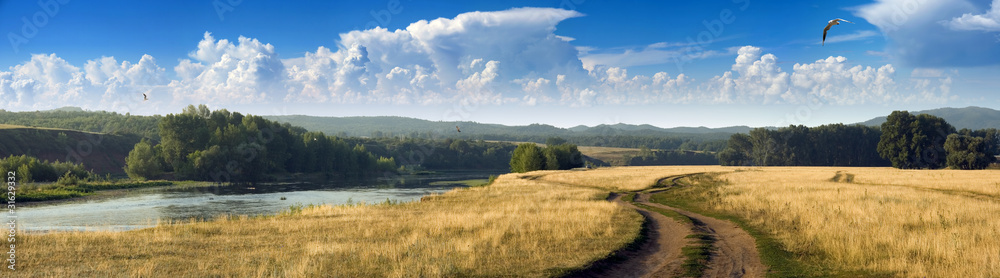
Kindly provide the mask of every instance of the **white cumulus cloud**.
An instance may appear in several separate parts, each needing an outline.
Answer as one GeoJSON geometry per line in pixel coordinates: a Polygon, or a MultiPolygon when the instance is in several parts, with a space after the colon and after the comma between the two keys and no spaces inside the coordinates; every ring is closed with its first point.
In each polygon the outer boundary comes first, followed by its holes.
{"type": "Polygon", "coordinates": [[[83,68],[72,65],[55,54],[34,54],[30,61],[11,67],[10,71],[0,72],[0,103],[6,108],[36,110],[56,108],[69,105],[87,108],[126,112],[142,100],[142,93],[163,95],[160,89],[166,84],[165,70],[157,65],[153,56],[145,55],[136,63],[125,61],[119,62],[113,57],[107,57],[86,61],[83,68]]]}
{"type": "Polygon", "coordinates": [[[940,22],[953,30],[975,30],[993,32],[1000,31],[1000,0],[993,0],[989,10],[982,14],[965,13],[961,16],[945,21],[940,22]]]}
{"type": "MultiPolygon", "coordinates": [[[[574,11],[545,8],[524,8],[493,12],[470,12],[447,18],[418,21],[399,31],[380,28],[343,33],[334,47],[321,46],[301,56],[281,59],[275,46],[254,38],[218,39],[207,32],[172,69],[176,77],[171,79],[152,56],[146,55],[133,62],[106,56],[75,66],[53,54],[33,55],[31,60],[0,72],[0,104],[5,108],[42,109],[68,105],[125,111],[136,103],[142,103],[141,94],[150,95],[151,102],[231,104],[253,104],[298,103],[427,105],[431,104],[494,105],[502,104],[533,105],[553,104],[577,107],[604,105],[638,105],[676,103],[798,104],[815,99],[843,105],[906,102],[938,102],[952,100],[951,89],[954,75],[930,66],[913,71],[908,79],[896,78],[894,65],[853,65],[846,57],[834,56],[782,69],[777,56],[757,46],[733,47],[724,52],[736,56],[729,68],[719,68],[712,78],[696,81],[684,72],[640,74],[618,63],[633,63],[620,59],[610,65],[596,62],[587,66],[578,47],[555,33],[558,22],[583,15],[574,11]]],[[[901,2],[882,0],[860,12],[890,37],[917,32],[909,25],[946,27],[929,20],[911,18],[894,27],[878,23],[897,24],[891,17],[882,18],[883,5],[901,2]]],[[[656,60],[677,43],[653,43],[635,57],[656,60]]],[[[939,14],[935,11],[914,7],[911,14],[939,14]]],[[[925,51],[919,46],[906,45],[906,51],[925,51]]],[[[943,6],[935,0],[922,0],[925,5],[943,6]]],[[[848,34],[856,38],[871,37],[871,33],[848,34]]],[[[932,45],[936,43],[922,38],[914,42],[932,45]]]]}
{"type": "Polygon", "coordinates": [[[174,69],[180,79],[172,81],[169,85],[175,101],[186,103],[250,103],[280,100],[284,94],[287,75],[285,68],[271,44],[264,44],[257,40],[240,36],[236,44],[225,39],[217,40],[207,31],[197,49],[188,55],[195,60],[183,59],[174,69]]]}

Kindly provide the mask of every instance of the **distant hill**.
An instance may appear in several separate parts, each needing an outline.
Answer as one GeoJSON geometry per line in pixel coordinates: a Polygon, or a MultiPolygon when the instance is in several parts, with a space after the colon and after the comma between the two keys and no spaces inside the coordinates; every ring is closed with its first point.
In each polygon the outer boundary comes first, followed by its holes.
{"type": "Polygon", "coordinates": [[[15,112],[0,110],[0,124],[16,125],[34,127],[54,128],[121,135],[133,134],[159,141],[158,122],[161,116],[142,116],[102,111],[86,111],[77,107],[64,107],[56,109],[41,111],[15,112]]]}
{"type": "Polygon", "coordinates": [[[79,107],[67,106],[66,107],[56,108],[56,109],[37,111],[40,112],[84,112],[86,111],[79,107]]]}
{"type": "Polygon", "coordinates": [[[132,134],[124,135],[117,135],[52,128],[42,128],[0,124],[0,159],[13,155],[28,155],[52,162],[58,161],[78,163],[82,162],[87,169],[99,174],[124,174],[123,167],[128,153],[141,138],[137,135],[132,134]]]}
{"type": "Polygon", "coordinates": [[[646,124],[641,125],[619,124],[588,127],[583,125],[570,128],[561,128],[544,124],[535,124],[524,126],[511,126],[463,121],[433,121],[404,117],[389,116],[379,117],[322,117],[298,115],[289,116],[262,116],[265,118],[302,127],[312,131],[318,131],[333,135],[365,137],[398,136],[423,136],[432,135],[436,137],[494,140],[523,139],[530,142],[534,138],[542,140],[548,137],[562,137],[567,138],[583,136],[640,136],[681,137],[700,141],[726,139],[733,133],[749,132],[750,128],[745,126],[731,127],[714,129],[705,127],[692,127],[662,128],[646,124]],[[461,132],[456,131],[456,125],[460,128],[461,132]]]}
{"type": "Polygon", "coordinates": [[[620,124],[608,125],[600,125],[593,127],[589,127],[581,125],[570,128],[568,130],[579,133],[586,133],[595,129],[612,129],[624,131],[648,131],[668,133],[689,134],[731,133],[747,133],[752,129],[747,126],[736,126],[719,128],[697,127],[685,127],[663,128],[658,127],[647,124],[638,125],[634,125],[619,123],[620,124]]]}
{"type": "MultiPolygon", "coordinates": [[[[911,114],[928,114],[942,118],[957,129],[961,129],[966,128],[974,130],[988,128],[995,128],[1000,129],[1000,111],[988,108],[971,106],[963,108],[943,108],[920,111],[910,111],[911,114]]],[[[870,126],[879,126],[886,121],[887,116],[883,116],[859,123],[870,126]]]]}

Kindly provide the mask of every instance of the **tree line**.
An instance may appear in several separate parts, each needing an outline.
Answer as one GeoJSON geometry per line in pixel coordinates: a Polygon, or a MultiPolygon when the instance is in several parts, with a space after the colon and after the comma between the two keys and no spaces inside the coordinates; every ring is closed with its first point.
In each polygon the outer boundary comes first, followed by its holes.
{"type": "Polygon", "coordinates": [[[64,162],[50,162],[46,160],[39,160],[38,158],[26,155],[12,155],[0,160],[0,173],[16,172],[17,182],[24,184],[32,182],[55,182],[64,176],[76,179],[86,179],[92,177],[93,173],[85,169],[83,165],[78,163],[64,162]]]}
{"type": "Polygon", "coordinates": [[[625,155],[623,163],[626,166],[643,166],[666,165],[720,165],[718,157],[714,154],[703,152],[672,150],[653,150],[643,147],[637,155],[625,155]]]}
{"type": "Polygon", "coordinates": [[[483,170],[489,170],[506,169],[516,145],[505,142],[492,142],[480,140],[448,139],[432,139],[405,137],[358,138],[358,137],[343,139],[352,144],[364,145],[367,150],[376,155],[393,158],[397,164],[407,169],[442,170],[472,169],[483,170]]]}
{"type": "Polygon", "coordinates": [[[888,166],[888,162],[880,156],[876,149],[882,132],[877,128],[860,125],[831,124],[811,128],[800,125],[793,125],[775,130],[760,128],[753,129],[747,134],[733,134],[727,144],[727,148],[718,154],[720,164],[726,166],[888,166]]]}
{"type": "MultiPolygon", "coordinates": [[[[726,145],[725,135],[721,133],[715,134],[703,134],[687,136],[679,135],[671,135],[664,133],[653,135],[580,135],[564,136],[565,140],[569,143],[581,146],[611,147],[628,148],[637,148],[646,147],[654,149],[718,152],[724,149],[726,145]]],[[[481,137],[493,140],[542,143],[552,136],[525,136],[503,135],[485,135],[481,137]]]]}
{"type": "Polygon", "coordinates": [[[983,169],[996,161],[996,155],[1000,153],[1000,132],[992,128],[973,131],[968,129],[958,131],[943,119],[938,117],[926,114],[914,115],[904,111],[894,111],[882,125],[883,134],[877,147],[878,153],[891,162],[893,167],[904,169],[934,169],[946,167],[956,169],[983,169]]]}
{"type": "Polygon", "coordinates": [[[232,183],[255,183],[268,180],[272,175],[290,173],[322,173],[329,177],[363,177],[383,171],[395,171],[395,159],[375,156],[362,145],[350,145],[342,139],[267,120],[261,117],[222,110],[210,111],[204,104],[197,107],[190,105],[180,114],[169,114],[161,118],[158,125],[160,139],[158,143],[147,140],[139,141],[126,160],[126,174],[135,179],[152,178],[162,172],[171,172],[174,178],[232,183]]]}
{"type": "Polygon", "coordinates": [[[157,126],[161,116],[139,116],[128,114],[120,114],[115,112],[97,111],[57,111],[12,112],[0,109],[0,123],[33,127],[44,127],[103,133],[119,135],[133,134],[159,141],[157,126]]]}
{"type": "Polygon", "coordinates": [[[832,124],[811,128],[799,125],[776,129],[756,128],[745,134],[733,134],[727,142],[727,146],[718,156],[720,164],[726,166],[891,166],[903,169],[934,169],[946,167],[957,169],[984,169],[997,160],[995,156],[1000,152],[1000,133],[996,129],[972,130],[965,129],[958,131],[943,119],[927,114],[913,115],[905,111],[894,111],[879,128],[861,125],[832,124]]]}

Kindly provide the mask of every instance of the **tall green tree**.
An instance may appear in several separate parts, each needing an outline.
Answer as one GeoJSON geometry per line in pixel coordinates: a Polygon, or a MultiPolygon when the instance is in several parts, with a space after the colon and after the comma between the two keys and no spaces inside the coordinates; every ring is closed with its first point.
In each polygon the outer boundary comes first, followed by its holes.
{"type": "Polygon", "coordinates": [[[541,149],[535,143],[521,143],[514,151],[510,163],[511,171],[517,173],[523,173],[542,169],[545,165],[544,156],[541,149]]]}
{"type": "Polygon", "coordinates": [[[753,161],[751,157],[753,146],[748,135],[740,133],[737,133],[730,136],[726,149],[719,153],[719,160],[721,165],[726,166],[747,166],[752,165],[753,161]]]}
{"type": "Polygon", "coordinates": [[[188,154],[192,153],[197,150],[205,149],[211,137],[206,121],[200,116],[190,113],[176,115],[172,114],[164,116],[159,123],[159,131],[163,153],[162,154],[165,161],[177,172],[183,176],[187,170],[191,169],[190,163],[187,159],[188,154]]]}
{"type": "Polygon", "coordinates": [[[932,169],[941,168],[946,165],[946,152],[944,148],[944,144],[949,134],[955,133],[955,128],[942,119],[928,114],[913,115],[905,111],[894,111],[888,117],[886,122],[882,124],[882,134],[878,146],[880,156],[890,161],[895,168],[908,169],[928,168],[932,169]]]}
{"type": "Polygon", "coordinates": [[[996,156],[1000,150],[1000,137],[996,129],[989,129],[973,131],[967,129],[963,129],[956,134],[950,134],[947,138],[944,147],[947,153],[947,165],[949,168],[966,170],[983,169],[989,166],[989,164],[996,162],[996,156]]]}
{"type": "Polygon", "coordinates": [[[583,166],[584,164],[582,154],[576,145],[563,143],[565,144],[549,145],[545,148],[547,169],[554,170],[567,170],[583,166]],[[551,154],[551,157],[556,161],[550,161],[549,154],[551,154]]]}
{"type": "Polygon", "coordinates": [[[758,128],[750,131],[749,137],[753,147],[751,151],[751,157],[754,165],[761,166],[768,166],[781,165],[776,163],[781,158],[778,149],[778,136],[776,136],[775,132],[764,128],[758,128]]]}
{"type": "Polygon", "coordinates": [[[126,164],[124,168],[125,172],[130,178],[138,180],[144,180],[158,177],[162,172],[161,165],[152,147],[147,140],[144,139],[137,143],[126,159],[126,164]]]}
{"type": "Polygon", "coordinates": [[[944,147],[947,152],[947,165],[949,168],[965,170],[983,169],[987,167],[991,161],[986,159],[985,146],[983,138],[957,134],[950,134],[947,138],[944,147]]]}

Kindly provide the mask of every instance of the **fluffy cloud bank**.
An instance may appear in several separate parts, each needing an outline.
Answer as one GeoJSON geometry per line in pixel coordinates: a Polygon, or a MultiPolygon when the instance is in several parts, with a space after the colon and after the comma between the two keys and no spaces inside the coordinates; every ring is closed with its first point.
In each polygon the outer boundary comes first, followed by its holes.
{"type": "Polygon", "coordinates": [[[72,65],[54,54],[34,54],[30,60],[22,64],[11,67],[9,71],[0,72],[0,105],[6,109],[45,109],[68,105],[72,105],[92,109],[99,109],[124,112],[129,112],[131,105],[143,99],[142,93],[149,95],[162,94],[162,88],[166,83],[165,70],[157,65],[156,61],[151,55],[143,55],[137,63],[126,61],[119,62],[113,57],[104,57],[86,62],[82,69],[72,65]]]}
{"type": "Polygon", "coordinates": [[[212,35],[206,32],[197,49],[188,55],[195,60],[183,59],[174,69],[180,79],[171,81],[169,85],[174,98],[196,103],[252,103],[273,101],[277,99],[272,94],[282,94],[287,74],[283,64],[278,58],[273,45],[262,43],[255,39],[240,37],[236,44],[224,39],[216,41],[212,35]]]}
{"type": "Polygon", "coordinates": [[[775,55],[753,46],[732,48],[728,53],[737,54],[730,68],[707,80],[698,81],[683,73],[658,72],[651,76],[630,74],[626,68],[603,65],[595,59],[585,66],[577,46],[570,45],[572,40],[555,34],[557,23],[583,15],[574,11],[546,8],[521,8],[495,12],[470,12],[448,19],[422,20],[395,31],[380,28],[344,33],[334,48],[320,47],[299,57],[281,58],[277,46],[252,38],[240,37],[235,41],[216,38],[207,32],[190,53],[173,68],[176,77],[169,81],[164,71],[149,54],[134,63],[109,57],[88,61],[82,68],[71,65],[54,54],[33,56],[32,60],[0,73],[0,102],[5,108],[38,109],[75,105],[93,109],[127,110],[129,104],[142,103],[141,94],[146,92],[154,100],[183,105],[190,103],[234,104],[311,103],[351,104],[364,103],[415,105],[465,103],[496,105],[526,105],[553,104],[569,106],[656,104],[665,103],[804,103],[818,99],[826,102],[847,105],[857,104],[949,100],[951,78],[946,76],[897,80],[893,65],[866,66],[850,65],[845,57],[830,57],[805,64],[795,64],[789,72],[781,68],[775,55]]]}

